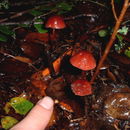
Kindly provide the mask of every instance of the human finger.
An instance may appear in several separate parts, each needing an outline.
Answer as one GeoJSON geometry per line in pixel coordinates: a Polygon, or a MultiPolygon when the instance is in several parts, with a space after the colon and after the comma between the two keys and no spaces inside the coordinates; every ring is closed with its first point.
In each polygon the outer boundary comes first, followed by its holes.
{"type": "Polygon", "coordinates": [[[39,101],[29,113],[22,121],[17,124],[12,128],[10,129],[13,130],[30,130],[28,129],[35,130],[44,130],[44,129],[47,125],[49,121],[53,111],[53,107],[54,103],[52,99],[51,98],[46,96],[47,97],[45,97],[39,101]]]}

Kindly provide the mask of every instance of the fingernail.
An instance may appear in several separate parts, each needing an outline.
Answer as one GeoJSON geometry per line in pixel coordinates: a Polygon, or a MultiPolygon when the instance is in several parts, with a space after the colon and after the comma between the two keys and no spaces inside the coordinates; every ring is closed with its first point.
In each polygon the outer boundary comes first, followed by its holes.
{"type": "Polygon", "coordinates": [[[54,104],[54,101],[49,97],[47,96],[45,97],[38,102],[38,104],[42,106],[43,107],[48,110],[52,108],[54,104]]]}

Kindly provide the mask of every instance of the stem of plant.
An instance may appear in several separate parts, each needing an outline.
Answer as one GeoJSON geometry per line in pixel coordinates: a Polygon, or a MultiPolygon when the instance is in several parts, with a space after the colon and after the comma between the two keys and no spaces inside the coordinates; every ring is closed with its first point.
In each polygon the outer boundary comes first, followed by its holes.
{"type": "Polygon", "coordinates": [[[56,76],[53,64],[50,52],[52,43],[51,38],[51,34],[49,29],[48,34],[48,46],[50,47],[45,47],[45,55],[47,56],[47,60],[49,67],[51,76],[54,78],[56,77],[56,76]]]}
{"type": "Polygon", "coordinates": [[[116,22],[114,29],[114,30],[110,39],[107,45],[103,55],[100,60],[95,72],[91,80],[91,83],[93,83],[95,79],[98,74],[103,63],[107,57],[108,54],[116,38],[117,32],[123,19],[126,12],[129,6],[129,0],[125,0],[124,3],[123,7],[121,11],[121,13],[119,17],[116,22]]]}
{"type": "Polygon", "coordinates": [[[116,21],[118,20],[117,15],[115,10],[114,1],[115,0],[111,0],[112,9],[114,17],[116,21]]]}

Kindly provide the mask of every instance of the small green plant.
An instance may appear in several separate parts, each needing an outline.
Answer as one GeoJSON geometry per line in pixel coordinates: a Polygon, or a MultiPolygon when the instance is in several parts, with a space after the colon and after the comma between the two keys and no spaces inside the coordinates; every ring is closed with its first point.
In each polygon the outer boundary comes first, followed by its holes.
{"type": "Polygon", "coordinates": [[[117,34],[117,37],[118,41],[115,45],[114,43],[115,50],[117,53],[121,53],[121,51],[125,45],[125,42],[123,41],[123,37],[117,34]]]}
{"type": "Polygon", "coordinates": [[[9,1],[7,0],[4,0],[0,1],[0,10],[3,9],[8,9],[9,7],[9,1]]]}
{"type": "Polygon", "coordinates": [[[99,37],[103,37],[107,36],[108,32],[108,30],[104,29],[100,30],[98,32],[99,37]]]}
{"type": "Polygon", "coordinates": [[[118,34],[119,33],[123,35],[127,35],[129,28],[125,26],[122,27],[122,28],[118,30],[118,34]]]}
{"type": "MultiPolygon", "coordinates": [[[[126,44],[123,40],[123,37],[121,35],[117,34],[116,36],[118,40],[118,41],[115,45],[114,43],[115,50],[117,53],[121,53],[121,51],[126,44]]],[[[128,27],[124,26],[122,28],[118,30],[118,34],[119,33],[123,35],[127,35],[128,31],[128,27]]]]}
{"type": "Polygon", "coordinates": [[[11,30],[13,29],[9,26],[1,26],[0,24],[0,41],[5,42],[9,41],[8,40],[9,35],[10,37],[14,37],[15,35],[14,31],[11,30]]]}
{"type": "Polygon", "coordinates": [[[46,30],[43,25],[43,20],[42,19],[38,19],[34,22],[41,22],[42,24],[34,24],[34,26],[39,33],[46,33],[47,32],[47,28],[46,30]]]}
{"type": "Polygon", "coordinates": [[[124,54],[129,58],[130,58],[130,48],[129,48],[125,50],[124,54]]]}

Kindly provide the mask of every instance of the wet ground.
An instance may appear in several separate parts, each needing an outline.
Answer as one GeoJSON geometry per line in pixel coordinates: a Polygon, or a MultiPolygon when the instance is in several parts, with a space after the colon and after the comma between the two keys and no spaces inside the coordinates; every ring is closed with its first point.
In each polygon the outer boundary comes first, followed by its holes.
{"type": "MultiPolygon", "coordinates": [[[[82,70],[78,69],[71,65],[69,60],[73,54],[71,53],[67,55],[64,53],[71,50],[76,53],[82,50],[86,50],[92,53],[96,60],[97,65],[101,57],[110,37],[110,33],[105,37],[99,37],[98,32],[102,29],[112,28],[114,24],[114,18],[109,4],[106,6],[99,5],[89,1],[90,2],[75,2],[74,8],[63,16],[66,24],[66,28],[60,30],[56,30],[51,36],[51,46],[49,45],[48,38],[48,34],[39,34],[32,29],[28,30],[24,28],[20,28],[16,30],[16,39],[10,39],[10,41],[6,43],[1,42],[0,45],[0,100],[0,112],[1,118],[6,115],[7,115],[3,109],[5,105],[12,97],[23,96],[34,103],[35,103],[43,96],[47,95],[58,101],[55,107],[52,119],[49,124],[47,129],[50,130],[105,130],[117,130],[115,129],[126,130],[130,125],[130,87],[130,59],[122,54],[119,54],[112,48],[107,59],[100,70],[100,73],[93,84],[92,88],[93,94],[86,96],[76,96],[71,89],[71,85],[75,80],[84,78],[90,81],[93,75],[95,70],[85,71],[83,76],[82,70]],[[53,62],[60,57],[61,64],[59,69],[54,77],[51,74],[45,75],[44,71],[46,67],[50,67],[50,63],[46,57],[48,52],[52,63],[53,62]]],[[[12,110],[8,115],[12,116],[20,120],[24,117],[17,114],[12,110]]],[[[129,34],[125,37],[126,47],[128,47],[129,42],[129,34]]],[[[124,21],[130,18],[127,12],[124,21]]],[[[48,15],[45,20],[49,17],[48,15]]]]}

